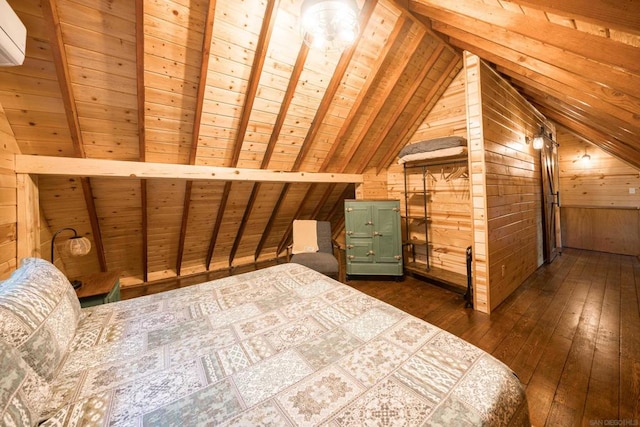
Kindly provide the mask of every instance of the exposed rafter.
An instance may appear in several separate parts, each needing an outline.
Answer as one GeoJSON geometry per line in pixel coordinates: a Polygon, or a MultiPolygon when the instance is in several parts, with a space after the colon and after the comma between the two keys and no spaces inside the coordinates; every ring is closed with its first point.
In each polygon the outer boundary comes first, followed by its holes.
{"type": "MultiPolygon", "coordinates": [[[[302,72],[309,52],[308,44],[302,43],[286,89],[280,107],[270,138],[261,163],[261,169],[267,168],[270,161],[281,131],[302,72]]],[[[229,265],[232,265],[233,260],[242,239],[260,189],[260,183],[255,183],[253,187],[243,214],[241,222],[229,255],[229,265]]]]}
{"type": "Polygon", "coordinates": [[[369,141],[369,146],[368,153],[360,164],[357,169],[358,173],[363,173],[365,169],[369,164],[371,160],[380,147],[399,118],[403,111],[405,111],[409,103],[416,93],[419,88],[423,83],[427,75],[438,58],[442,53],[445,47],[444,43],[439,43],[432,52],[428,60],[422,68],[420,72],[413,81],[408,91],[388,119],[382,130],[374,139],[369,141]]]}
{"type": "Polygon", "coordinates": [[[579,0],[505,0],[515,3],[566,16],[573,18],[624,31],[640,34],[640,3],[635,0],[622,0],[618,1],[596,0],[591,0],[587,2],[579,0]]]}
{"type": "MultiPolygon", "coordinates": [[[[364,91],[365,97],[370,99],[369,107],[378,112],[377,114],[370,114],[366,119],[364,125],[360,131],[352,140],[349,149],[340,163],[334,166],[339,171],[344,172],[356,153],[361,147],[373,124],[379,120],[383,107],[387,102],[391,93],[394,89],[394,85],[385,85],[382,91],[375,92],[375,97],[371,86],[364,91]]],[[[382,74],[393,81],[398,81],[409,65],[412,57],[416,52],[421,43],[426,32],[424,26],[420,25],[416,35],[412,35],[411,39],[407,40],[408,37],[395,41],[404,48],[397,50],[403,54],[399,57],[391,58],[391,56],[387,56],[388,63],[383,66],[384,70],[382,74]]],[[[373,151],[373,147],[367,146],[366,150],[370,152],[373,151]]]]}
{"type": "Polygon", "coordinates": [[[326,156],[320,168],[320,171],[326,171],[335,159],[334,157],[337,151],[344,146],[346,136],[357,116],[361,107],[367,98],[369,88],[373,85],[376,75],[382,67],[388,54],[402,33],[407,32],[413,23],[402,16],[396,21],[393,29],[377,59],[371,68],[373,70],[366,80],[357,97],[352,104],[348,114],[343,123],[329,152],[326,156]]]}
{"type": "MultiPolygon", "coordinates": [[[[136,46],[136,77],[137,99],[138,137],[139,160],[143,163],[146,159],[146,124],[145,67],[144,63],[145,51],[144,16],[144,0],[136,0],[135,5],[135,24],[136,46]]],[[[148,281],[148,214],[147,183],[144,178],[140,182],[141,212],[141,234],[142,238],[141,253],[143,281],[148,281]]]]}
{"type": "MultiPolygon", "coordinates": [[[[238,162],[256,95],[266,56],[267,50],[275,24],[276,16],[275,10],[280,0],[268,0],[264,14],[263,22],[257,44],[248,84],[247,93],[245,94],[243,107],[240,117],[240,123],[236,133],[231,161],[231,166],[236,166],[238,162]]],[[[229,195],[232,187],[231,182],[227,182],[224,187],[217,214],[206,259],[206,268],[209,270],[213,254],[224,216],[229,195]]]]}
{"type": "Polygon", "coordinates": [[[449,82],[454,78],[454,73],[461,69],[462,65],[462,59],[458,56],[454,56],[447,65],[443,73],[442,72],[434,83],[425,99],[426,106],[424,110],[416,110],[409,121],[412,125],[405,128],[400,135],[396,137],[396,144],[389,150],[378,165],[378,169],[387,167],[403,145],[406,144],[409,137],[421,123],[426,114],[430,110],[437,100],[436,95],[442,91],[445,86],[445,82],[449,82]]]}
{"type": "MultiPolygon", "coordinates": [[[[411,11],[437,21],[451,24],[460,28],[462,22],[457,19],[473,18],[478,23],[491,24],[492,27],[482,27],[495,33],[497,28],[503,32],[502,38],[510,34],[525,36],[529,40],[543,43],[600,63],[640,73],[640,61],[637,60],[638,56],[637,48],[602,36],[583,32],[578,32],[574,29],[554,24],[548,21],[514,13],[499,7],[473,0],[462,2],[441,2],[433,0],[413,0],[410,6],[411,11]],[[450,18],[455,17],[455,22],[450,18]]],[[[473,28],[474,32],[485,32],[478,28],[473,28]]]]}
{"type": "MultiPolygon", "coordinates": [[[[341,82],[354,54],[357,47],[357,43],[362,36],[362,30],[358,35],[356,42],[346,49],[341,55],[335,70],[332,76],[329,84],[323,96],[322,100],[313,120],[308,130],[304,141],[293,166],[292,170],[297,171],[302,164],[314,141],[320,127],[327,113],[341,82]]],[[[367,0],[360,14],[359,19],[360,28],[365,28],[377,4],[377,0],[367,0]]]]}
{"type": "MultiPolygon", "coordinates": [[[[192,135],[189,158],[189,164],[194,165],[196,161],[198,143],[200,135],[200,126],[203,110],[203,106],[205,94],[212,38],[215,15],[216,0],[209,0],[202,47],[201,64],[200,69],[192,135]]],[[[179,238],[176,262],[176,275],[180,276],[183,255],[190,209],[193,181],[187,181],[185,184],[185,191],[183,205],[183,210],[179,238]]]]}
{"type": "Polygon", "coordinates": [[[527,58],[521,58],[520,62],[530,62],[532,66],[542,70],[550,66],[558,70],[579,75],[583,78],[599,83],[605,91],[607,87],[613,90],[619,90],[635,96],[640,96],[640,76],[632,74],[616,67],[594,61],[553,46],[545,45],[541,42],[515,33],[508,32],[500,27],[471,18],[464,17],[450,12],[444,12],[434,8],[428,8],[429,12],[437,17],[438,21],[434,21],[433,28],[447,35],[453,39],[462,41],[488,50],[489,46],[498,46],[509,50],[518,55],[526,54],[527,58]]]}
{"type": "MultiPolygon", "coordinates": [[[[65,109],[67,121],[74,149],[75,155],[80,158],[86,157],[74,94],[66,54],[58,10],[57,0],[46,0],[42,2],[44,16],[47,20],[55,67],[65,109]]],[[[107,269],[104,247],[90,181],[86,179],[81,179],[83,194],[90,221],[94,243],[101,271],[106,271],[107,269]]]]}

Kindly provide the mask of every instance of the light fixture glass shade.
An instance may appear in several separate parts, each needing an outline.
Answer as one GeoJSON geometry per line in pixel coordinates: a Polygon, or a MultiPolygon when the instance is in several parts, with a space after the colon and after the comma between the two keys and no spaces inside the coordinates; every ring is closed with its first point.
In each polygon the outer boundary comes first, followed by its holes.
{"type": "Polygon", "coordinates": [[[312,48],[328,50],[341,50],[353,43],[359,33],[358,12],[358,7],[355,0],[303,0],[301,8],[301,31],[305,43],[312,48]]]}
{"type": "Polygon", "coordinates": [[[75,236],[68,239],[65,243],[65,249],[68,254],[75,257],[78,256],[83,256],[89,253],[91,249],[91,244],[90,240],[85,237],[75,236]]]}
{"type": "Polygon", "coordinates": [[[542,135],[535,135],[533,139],[533,148],[539,150],[543,148],[544,144],[544,139],[542,135]]]}

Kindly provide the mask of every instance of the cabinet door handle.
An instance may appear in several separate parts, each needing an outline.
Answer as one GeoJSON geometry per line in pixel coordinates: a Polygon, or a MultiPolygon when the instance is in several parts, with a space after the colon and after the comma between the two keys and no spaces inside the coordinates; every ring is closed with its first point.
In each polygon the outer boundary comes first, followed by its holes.
{"type": "Polygon", "coordinates": [[[354,247],[355,246],[350,244],[345,247],[348,249],[353,249],[354,247]]]}
{"type": "Polygon", "coordinates": [[[356,257],[353,255],[349,255],[348,257],[349,259],[353,259],[356,257]]]}
{"type": "Polygon", "coordinates": [[[373,222],[371,221],[367,221],[369,222],[365,223],[365,225],[373,225],[373,222]]]}
{"type": "Polygon", "coordinates": [[[348,235],[352,235],[353,233],[353,231],[347,231],[346,234],[348,235]]]}
{"type": "Polygon", "coordinates": [[[401,258],[401,256],[399,255],[397,255],[393,257],[397,260],[400,260],[401,258]]]}
{"type": "Polygon", "coordinates": [[[367,254],[367,256],[371,255],[375,255],[374,251],[372,250],[370,250],[367,254]]]}
{"type": "Polygon", "coordinates": [[[382,233],[380,233],[376,231],[372,234],[375,236],[382,236],[382,233]]]}

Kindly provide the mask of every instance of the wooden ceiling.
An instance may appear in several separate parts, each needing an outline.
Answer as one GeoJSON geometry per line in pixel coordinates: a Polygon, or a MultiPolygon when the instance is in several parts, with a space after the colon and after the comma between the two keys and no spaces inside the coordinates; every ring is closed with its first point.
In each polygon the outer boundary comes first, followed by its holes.
{"type": "Polygon", "coordinates": [[[613,155],[640,169],[640,1],[632,0],[609,1],[603,0],[460,0],[452,1],[430,0],[410,0],[407,5],[414,15],[429,18],[433,29],[444,36],[453,46],[470,51],[492,64],[545,116],[613,155]]]}
{"type": "MultiPolygon", "coordinates": [[[[631,164],[640,167],[640,84],[640,2],[624,0],[618,2],[563,0],[503,0],[409,1],[359,0],[361,32],[356,44],[342,53],[309,50],[298,31],[299,0],[9,0],[28,29],[27,56],[24,66],[0,69],[0,102],[23,154],[311,172],[357,173],[388,167],[462,67],[460,49],[470,50],[494,65],[547,117],[631,164]]],[[[353,185],[328,181],[313,183],[225,182],[159,179],[41,176],[39,181],[41,206],[46,227],[52,231],[72,225],[93,240],[94,252],[65,266],[70,276],[102,269],[123,271],[126,284],[239,265],[277,256],[289,242],[293,218],[332,219],[337,229],[340,225],[342,199],[353,195],[353,185]]]]}

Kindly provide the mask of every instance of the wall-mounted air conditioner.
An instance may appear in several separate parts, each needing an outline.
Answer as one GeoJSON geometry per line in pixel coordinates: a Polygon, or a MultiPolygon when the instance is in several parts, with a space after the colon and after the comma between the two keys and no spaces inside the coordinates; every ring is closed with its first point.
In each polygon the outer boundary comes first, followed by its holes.
{"type": "Polygon", "coordinates": [[[6,0],[0,0],[0,66],[13,66],[20,65],[24,62],[26,47],[26,28],[6,0]]]}

